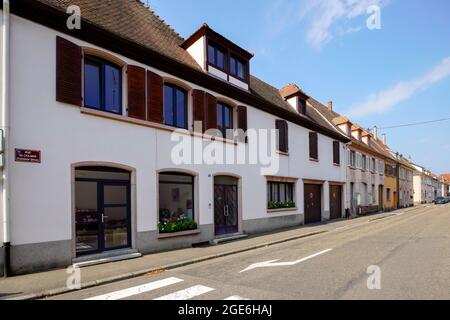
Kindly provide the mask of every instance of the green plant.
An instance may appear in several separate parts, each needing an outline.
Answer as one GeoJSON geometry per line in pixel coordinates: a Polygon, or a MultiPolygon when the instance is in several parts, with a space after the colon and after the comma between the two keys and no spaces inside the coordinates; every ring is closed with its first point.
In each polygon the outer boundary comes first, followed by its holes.
{"type": "Polygon", "coordinates": [[[182,220],[178,221],[172,221],[160,223],[158,224],[159,232],[162,233],[170,233],[184,231],[189,230],[193,230],[197,229],[197,224],[195,221],[191,220],[182,220]]]}
{"type": "Polygon", "coordinates": [[[292,201],[284,202],[279,202],[273,201],[268,203],[268,209],[277,209],[290,208],[294,208],[296,207],[296,203],[292,201]]]}

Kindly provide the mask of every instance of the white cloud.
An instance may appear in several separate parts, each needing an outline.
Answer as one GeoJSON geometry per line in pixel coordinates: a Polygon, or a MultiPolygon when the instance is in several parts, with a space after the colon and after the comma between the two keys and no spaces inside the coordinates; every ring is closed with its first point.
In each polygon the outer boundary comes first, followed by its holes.
{"type": "Polygon", "coordinates": [[[422,76],[412,80],[400,82],[388,89],[375,93],[369,95],[365,101],[352,107],[348,113],[347,113],[349,117],[354,117],[358,118],[367,116],[373,114],[382,114],[392,109],[399,103],[409,99],[415,94],[426,89],[432,85],[450,76],[450,57],[447,57],[439,64],[422,76]]]}
{"type": "Polygon", "coordinates": [[[267,20],[271,35],[277,35],[290,27],[296,26],[298,23],[302,22],[306,24],[306,37],[309,44],[316,49],[319,49],[335,37],[357,32],[365,28],[365,23],[359,22],[357,26],[349,24],[354,19],[360,16],[365,15],[369,6],[373,5],[386,6],[389,0],[298,0],[294,1],[290,0],[274,0],[268,8],[267,20]]]}
{"type": "Polygon", "coordinates": [[[307,32],[307,37],[308,41],[314,48],[319,49],[337,35],[341,36],[346,34],[358,32],[363,29],[361,26],[347,26],[351,20],[360,16],[367,14],[367,8],[372,5],[377,5],[381,7],[386,6],[388,2],[387,0],[308,0],[303,8],[303,12],[299,15],[301,19],[307,19],[311,21],[307,32]],[[337,32],[340,30],[344,29],[348,32],[337,32]]]}

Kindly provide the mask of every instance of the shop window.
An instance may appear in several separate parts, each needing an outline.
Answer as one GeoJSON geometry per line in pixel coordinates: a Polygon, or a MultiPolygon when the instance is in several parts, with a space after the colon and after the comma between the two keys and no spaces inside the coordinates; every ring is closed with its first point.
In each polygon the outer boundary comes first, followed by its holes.
{"type": "Polygon", "coordinates": [[[196,229],[194,205],[194,177],[190,175],[179,173],[161,173],[159,176],[159,231],[162,233],[166,233],[189,230],[196,229]]]}
{"type": "Polygon", "coordinates": [[[294,196],[294,183],[268,182],[267,189],[268,209],[284,208],[288,208],[295,207],[294,196]]]}

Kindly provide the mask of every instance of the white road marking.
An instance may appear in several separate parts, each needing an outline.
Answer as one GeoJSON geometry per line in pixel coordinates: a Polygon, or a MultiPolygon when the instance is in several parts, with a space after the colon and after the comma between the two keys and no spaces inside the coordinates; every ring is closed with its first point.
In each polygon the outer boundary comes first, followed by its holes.
{"type": "Polygon", "coordinates": [[[129,288],[90,298],[84,300],[117,300],[126,298],[132,296],[155,290],[161,288],[178,283],[182,282],[183,280],[175,277],[171,277],[165,279],[129,288]]]}
{"type": "Polygon", "coordinates": [[[234,295],[236,296],[231,296],[227,298],[223,299],[226,300],[234,301],[245,300],[249,300],[251,299],[247,299],[240,296],[234,295]]]}
{"type": "Polygon", "coordinates": [[[153,300],[187,300],[192,298],[209,292],[214,290],[215,289],[200,285],[197,285],[192,287],[172,293],[155,299],[153,300]]]}
{"type": "Polygon", "coordinates": [[[240,272],[240,273],[248,271],[253,269],[267,267],[275,267],[292,266],[316,257],[332,251],[332,249],[327,249],[322,251],[298,260],[290,262],[280,262],[276,263],[281,259],[267,261],[253,264],[248,267],[240,272]]]}

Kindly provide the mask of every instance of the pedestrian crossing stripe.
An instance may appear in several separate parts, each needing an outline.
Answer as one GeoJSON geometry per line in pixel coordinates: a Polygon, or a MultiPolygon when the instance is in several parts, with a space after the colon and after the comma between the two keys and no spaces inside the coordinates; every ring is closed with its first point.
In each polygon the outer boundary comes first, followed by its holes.
{"type": "Polygon", "coordinates": [[[231,296],[227,298],[223,299],[226,300],[233,301],[246,300],[250,300],[245,298],[244,298],[240,296],[234,295],[236,296],[231,296]]]}
{"type": "Polygon", "coordinates": [[[185,281],[176,277],[172,277],[161,280],[125,289],[94,297],[85,300],[118,300],[148,292],[168,286],[185,281]]]}
{"type": "Polygon", "coordinates": [[[153,300],[188,300],[195,297],[209,292],[214,290],[215,289],[200,285],[196,285],[189,288],[178,291],[155,299],[153,300]]]}
{"type": "MultiPolygon", "coordinates": [[[[149,292],[182,282],[185,280],[173,277],[168,278],[125,289],[112,292],[85,299],[86,300],[118,300],[127,298],[149,292]]],[[[188,300],[215,290],[216,289],[200,285],[196,285],[191,287],[168,294],[155,299],[153,300],[188,300]]],[[[249,300],[238,295],[234,295],[224,299],[225,300],[249,300]]]]}

